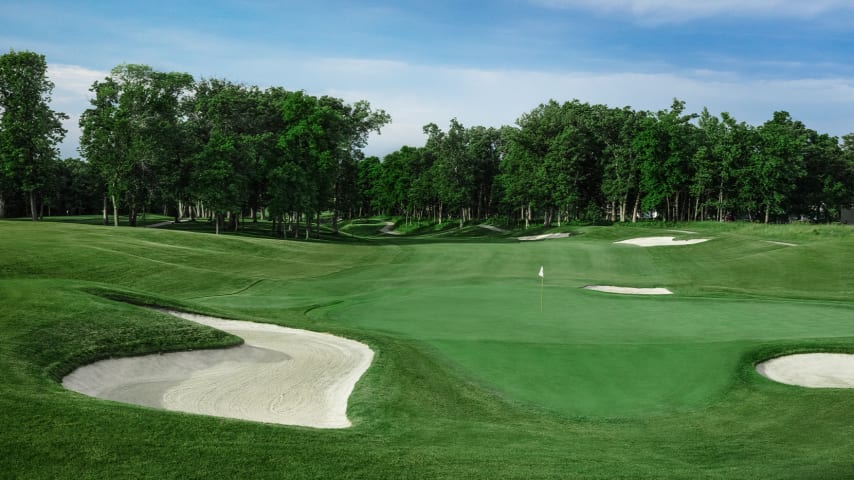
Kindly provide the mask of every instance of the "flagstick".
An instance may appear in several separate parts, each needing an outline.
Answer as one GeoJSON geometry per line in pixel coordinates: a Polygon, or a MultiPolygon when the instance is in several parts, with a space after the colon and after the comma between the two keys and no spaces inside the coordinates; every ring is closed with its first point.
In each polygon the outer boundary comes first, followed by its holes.
{"type": "Polygon", "coordinates": [[[542,314],[543,308],[543,287],[544,277],[541,276],[541,286],[540,305],[540,310],[542,314]]]}

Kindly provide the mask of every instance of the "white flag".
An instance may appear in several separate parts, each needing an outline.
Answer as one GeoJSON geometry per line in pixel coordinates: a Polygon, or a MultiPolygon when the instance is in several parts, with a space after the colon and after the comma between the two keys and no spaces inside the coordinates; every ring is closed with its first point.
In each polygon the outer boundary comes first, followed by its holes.
{"type": "Polygon", "coordinates": [[[544,270],[542,265],[539,271],[538,276],[544,278],[544,270]]]}

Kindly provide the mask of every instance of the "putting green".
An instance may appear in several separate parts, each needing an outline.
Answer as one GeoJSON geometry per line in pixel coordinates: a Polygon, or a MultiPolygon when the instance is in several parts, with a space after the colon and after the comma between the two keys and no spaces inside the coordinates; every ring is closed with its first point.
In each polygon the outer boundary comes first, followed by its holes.
{"type": "Polygon", "coordinates": [[[466,370],[468,375],[501,390],[517,400],[533,403],[569,415],[618,416],[659,413],[707,404],[724,392],[734,377],[742,356],[763,342],[803,338],[854,337],[852,308],[817,304],[777,301],[665,298],[616,298],[565,286],[555,286],[544,289],[544,309],[540,313],[535,280],[471,286],[449,286],[391,292],[373,301],[347,302],[311,312],[349,326],[403,335],[425,342],[466,370]]]}
{"type": "MultiPolygon", "coordinates": [[[[802,339],[854,338],[854,315],[849,305],[802,300],[742,298],[697,298],[705,290],[761,292],[754,284],[764,277],[779,296],[803,297],[801,277],[767,275],[780,267],[777,262],[798,260],[785,248],[757,240],[725,235],[705,244],[645,249],[613,244],[613,237],[621,232],[594,230],[594,235],[539,242],[505,243],[431,243],[388,247],[388,263],[380,262],[319,277],[290,282],[267,282],[233,295],[197,299],[201,303],[218,307],[236,307],[259,313],[313,306],[308,315],[319,323],[363,331],[375,331],[417,340],[461,370],[464,375],[516,401],[568,415],[616,417],[657,414],[701,407],[718,399],[733,382],[743,356],[765,343],[802,339]],[[588,292],[580,287],[599,281],[624,285],[673,287],[677,295],[650,299],[588,292]],[[545,264],[546,278],[541,293],[537,270],[545,264]]],[[[800,255],[809,260],[815,250],[801,249],[800,255]]],[[[845,295],[839,290],[826,290],[827,295],[845,295]]]]}

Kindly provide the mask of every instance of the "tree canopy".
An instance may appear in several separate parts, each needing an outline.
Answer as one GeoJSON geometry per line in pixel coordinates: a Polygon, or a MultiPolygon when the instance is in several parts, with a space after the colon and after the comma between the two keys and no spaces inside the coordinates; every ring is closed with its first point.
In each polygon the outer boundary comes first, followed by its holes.
{"type": "Polygon", "coordinates": [[[209,218],[219,230],[239,228],[238,218],[271,219],[273,236],[310,238],[322,212],[330,214],[333,232],[340,218],[380,214],[418,220],[466,222],[500,216],[507,223],[620,222],[651,218],[675,221],[743,219],[767,222],[801,219],[830,222],[854,202],[854,134],[838,138],[812,130],[785,111],[773,112],[769,120],[755,127],[726,114],[688,113],[685,102],[675,99],[667,109],[648,111],[581,102],[550,100],[520,115],[515,124],[500,127],[466,126],[454,117],[445,131],[435,122],[423,126],[425,140],[422,146],[405,146],[380,158],[363,156],[369,135],[380,131],[392,118],[363,99],[350,104],[339,98],[274,87],[263,89],[218,78],[196,80],[186,73],[158,71],[146,65],[120,65],[91,87],[91,106],[80,116],[82,161],[57,159],[56,146],[64,134],[60,122],[65,116],[48,108],[52,84],[47,80],[45,58],[27,51],[0,56],[0,216],[10,198],[20,213],[23,197],[34,220],[45,206],[71,212],[102,210],[107,224],[110,203],[115,226],[121,213],[134,225],[139,214],[156,208],[180,218],[209,218]]]}
{"type": "Polygon", "coordinates": [[[19,190],[28,197],[31,217],[34,221],[40,218],[39,198],[49,178],[53,162],[58,160],[58,145],[65,133],[60,121],[67,118],[65,114],[53,111],[49,106],[51,94],[54,86],[47,76],[47,65],[43,55],[28,51],[16,52],[12,50],[0,57],[0,217],[5,216],[6,195],[19,190]]]}

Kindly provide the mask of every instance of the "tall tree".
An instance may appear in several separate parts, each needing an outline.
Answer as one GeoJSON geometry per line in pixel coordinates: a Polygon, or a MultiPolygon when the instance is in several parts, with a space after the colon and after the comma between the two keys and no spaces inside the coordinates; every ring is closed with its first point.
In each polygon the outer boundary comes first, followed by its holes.
{"type": "Polygon", "coordinates": [[[499,129],[475,126],[467,129],[468,141],[467,145],[468,155],[472,162],[475,189],[472,193],[473,197],[470,202],[475,208],[474,218],[482,219],[492,214],[497,202],[493,190],[496,175],[498,174],[500,159],[501,138],[499,129]]]}
{"type": "Polygon", "coordinates": [[[452,119],[447,133],[443,132],[434,124],[428,124],[423,129],[424,133],[428,135],[426,149],[431,150],[436,157],[436,161],[433,166],[433,177],[440,202],[440,208],[450,215],[458,212],[460,228],[471,216],[471,200],[475,191],[475,175],[474,162],[467,147],[468,143],[468,134],[464,126],[456,119],[452,119]]]}
{"type": "Polygon", "coordinates": [[[332,228],[334,233],[338,232],[338,216],[341,211],[352,210],[355,193],[354,189],[355,169],[354,165],[363,158],[362,148],[366,146],[369,135],[373,132],[380,133],[382,127],[391,121],[391,117],[383,110],[372,111],[370,103],[364,100],[358,101],[351,105],[344,103],[341,99],[325,96],[319,99],[320,103],[339,115],[338,121],[328,125],[326,133],[334,145],[335,139],[339,144],[332,151],[333,159],[332,170],[331,174],[333,178],[332,197],[330,203],[332,214],[332,228]]]}
{"type": "MultiPolygon", "coordinates": [[[[8,188],[10,184],[16,184],[28,197],[32,221],[39,220],[38,195],[51,169],[51,162],[58,157],[57,145],[64,136],[65,132],[60,121],[68,118],[65,114],[53,111],[49,105],[54,84],[47,78],[47,66],[44,56],[28,51],[17,52],[12,50],[0,58],[0,143],[0,188],[8,188]]],[[[0,217],[5,214],[4,191],[0,190],[0,217]]]]}
{"type": "Polygon", "coordinates": [[[190,118],[191,128],[195,133],[199,147],[194,156],[190,189],[195,198],[199,199],[213,215],[217,234],[221,230],[226,217],[232,219],[232,227],[237,228],[236,218],[248,201],[252,172],[254,122],[256,118],[258,97],[251,88],[223,80],[211,79],[197,83],[194,110],[190,118]]]}
{"type": "Polygon", "coordinates": [[[634,148],[640,162],[640,186],[644,193],[642,203],[644,210],[660,210],[664,207],[664,218],[668,220],[679,220],[684,212],[680,207],[683,193],[689,177],[689,160],[693,155],[693,125],[689,122],[696,116],[692,114],[683,115],[685,103],[675,98],[670,109],[657,112],[654,116],[646,117],[641,123],[641,128],[633,143],[634,148]]]}
{"type": "Polygon", "coordinates": [[[850,147],[851,135],[842,138],[842,144],[838,138],[819,133],[811,129],[804,129],[805,142],[803,162],[805,173],[797,182],[791,200],[786,208],[791,213],[805,216],[814,221],[830,222],[839,218],[841,207],[847,207],[852,201],[851,174],[846,157],[846,149],[850,147]]]}
{"type": "Polygon", "coordinates": [[[120,202],[127,206],[129,223],[135,226],[138,214],[149,206],[155,192],[173,196],[178,189],[182,162],[187,155],[180,123],[184,114],[181,109],[181,100],[194,82],[189,74],[157,72],[147,65],[121,65],[114,68],[109,76],[102,81],[94,83],[90,90],[95,96],[90,101],[92,106],[82,114],[80,124],[82,130],[80,151],[98,169],[106,183],[108,195],[112,201],[115,225],[118,225],[118,211],[120,202]]]}
{"type": "Polygon", "coordinates": [[[598,123],[596,130],[600,136],[604,146],[603,153],[603,172],[601,188],[612,210],[617,210],[609,215],[613,221],[617,216],[622,223],[626,221],[630,195],[634,196],[633,206],[631,214],[632,222],[636,222],[640,198],[640,192],[638,188],[639,168],[636,154],[632,148],[632,142],[638,130],[638,125],[645,112],[636,112],[628,107],[620,109],[609,109],[598,117],[598,123]]]}
{"type": "Polygon", "coordinates": [[[105,183],[105,190],[102,213],[104,226],[109,223],[108,198],[112,200],[114,219],[114,225],[118,226],[118,197],[122,192],[128,174],[123,149],[125,144],[123,132],[119,130],[118,102],[120,93],[118,83],[108,76],[102,81],[94,83],[90,89],[94,96],[90,101],[91,107],[81,114],[79,122],[81,129],[80,152],[98,173],[105,183]]]}
{"type": "Polygon", "coordinates": [[[804,151],[806,144],[806,133],[802,123],[793,120],[787,111],[774,112],[773,118],[758,128],[758,147],[752,157],[748,173],[753,176],[755,189],[753,194],[756,204],[764,213],[764,223],[768,223],[772,214],[776,215],[785,213],[784,207],[795,190],[798,180],[805,175],[804,160],[804,151]]]}

